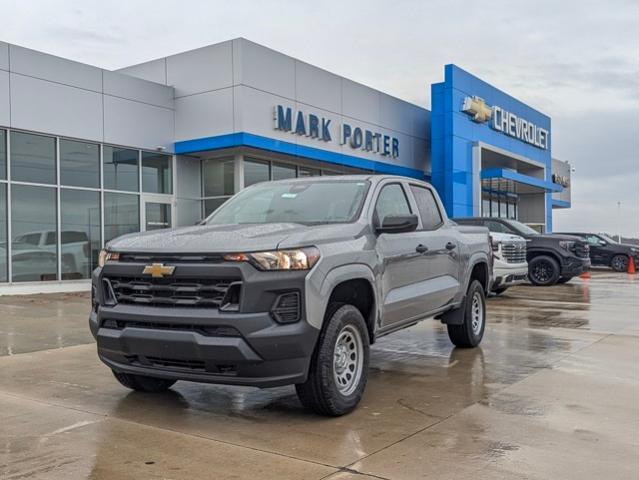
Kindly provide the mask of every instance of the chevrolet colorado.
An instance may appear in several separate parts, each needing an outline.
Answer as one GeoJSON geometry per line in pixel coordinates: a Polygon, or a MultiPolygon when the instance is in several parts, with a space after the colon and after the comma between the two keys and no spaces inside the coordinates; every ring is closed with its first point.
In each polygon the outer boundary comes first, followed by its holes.
{"type": "Polygon", "coordinates": [[[448,220],[435,190],[428,183],[396,176],[360,175],[283,180],[253,185],[238,193],[197,226],[126,235],[108,243],[92,276],[91,330],[97,341],[98,355],[125,387],[143,391],[163,391],[179,380],[262,387],[295,384],[301,403],[319,414],[337,416],[353,410],[362,397],[368,376],[369,346],[381,336],[434,316],[446,325],[451,342],[460,347],[473,347],[481,343],[486,321],[485,292],[490,288],[492,255],[487,228],[458,227],[448,220]]]}

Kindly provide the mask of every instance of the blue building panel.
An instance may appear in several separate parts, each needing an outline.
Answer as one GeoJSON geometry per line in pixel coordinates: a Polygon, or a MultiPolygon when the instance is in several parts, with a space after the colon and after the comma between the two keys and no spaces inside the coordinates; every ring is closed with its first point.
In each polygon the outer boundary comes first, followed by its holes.
{"type": "MultiPolygon", "coordinates": [[[[444,81],[431,85],[432,107],[431,123],[432,141],[432,175],[433,183],[444,200],[445,207],[449,215],[459,215],[461,210],[472,216],[476,201],[481,197],[477,193],[480,172],[474,172],[473,146],[482,144],[535,161],[544,166],[545,172],[545,181],[540,181],[546,193],[546,227],[549,232],[552,227],[552,203],[551,192],[555,191],[551,179],[551,147],[552,143],[551,126],[551,119],[542,113],[458,67],[452,64],[445,66],[444,81]],[[482,99],[494,118],[497,114],[493,107],[497,107],[549,132],[547,140],[547,148],[541,148],[493,128],[492,119],[482,122],[474,121],[471,115],[463,111],[464,102],[469,97],[478,97],[482,99]]],[[[515,176],[516,180],[524,183],[528,179],[515,176]]],[[[504,178],[510,177],[509,172],[503,171],[504,178]]]]}

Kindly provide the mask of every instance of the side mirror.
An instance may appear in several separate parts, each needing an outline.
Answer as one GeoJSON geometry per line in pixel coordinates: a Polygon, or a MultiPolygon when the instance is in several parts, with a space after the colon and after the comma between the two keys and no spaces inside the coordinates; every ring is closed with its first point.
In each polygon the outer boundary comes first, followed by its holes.
{"type": "Polygon", "coordinates": [[[407,214],[403,215],[388,215],[384,217],[380,225],[375,228],[378,233],[401,233],[415,231],[418,225],[418,217],[414,214],[407,214]]]}

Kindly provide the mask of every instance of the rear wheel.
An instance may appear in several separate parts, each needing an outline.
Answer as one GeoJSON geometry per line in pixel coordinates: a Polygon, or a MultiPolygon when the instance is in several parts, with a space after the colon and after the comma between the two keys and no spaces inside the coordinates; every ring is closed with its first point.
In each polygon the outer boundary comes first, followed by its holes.
{"type": "Polygon", "coordinates": [[[532,283],[537,286],[550,286],[556,284],[560,277],[560,270],[559,263],[553,258],[549,256],[544,255],[533,258],[529,263],[529,278],[532,283]]]}
{"type": "Polygon", "coordinates": [[[298,397],[303,405],[319,414],[329,416],[341,416],[353,410],[361,400],[367,380],[369,360],[369,339],[367,327],[361,313],[353,305],[329,305],[325,326],[322,331],[312,358],[307,381],[296,386],[298,397]]]}
{"type": "Polygon", "coordinates": [[[113,373],[116,379],[124,386],[136,391],[155,393],[168,390],[172,385],[176,383],[176,380],[171,380],[144,376],[119,372],[113,370],[113,373]]]}
{"type": "Polygon", "coordinates": [[[625,255],[619,254],[614,256],[611,260],[611,268],[617,272],[627,272],[628,268],[629,258],[625,255]]]}
{"type": "Polygon", "coordinates": [[[478,346],[482,340],[485,328],[486,313],[485,302],[485,295],[483,287],[479,281],[475,280],[471,284],[468,289],[464,306],[459,308],[464,308],[464,319],[461,325],[447,324],[448,335],[451,341],[455,346],[465,348],[470,348],[478,346]]]}

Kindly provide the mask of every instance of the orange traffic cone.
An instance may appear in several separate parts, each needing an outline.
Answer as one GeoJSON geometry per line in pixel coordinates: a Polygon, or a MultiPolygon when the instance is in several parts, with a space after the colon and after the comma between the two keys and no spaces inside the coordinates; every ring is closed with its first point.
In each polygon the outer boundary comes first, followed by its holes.
{"type": "Polygon", "coordinates": [[[627,274],[636,274],[636,271],[634,259],[631,255],[629,258],[627,274]]]}
{"type": "Polygon", "coordinates": [[[581,279],[587,280],[591,279],[591,275],[589,270],[585,270],[580,276],[581,279]]]}

